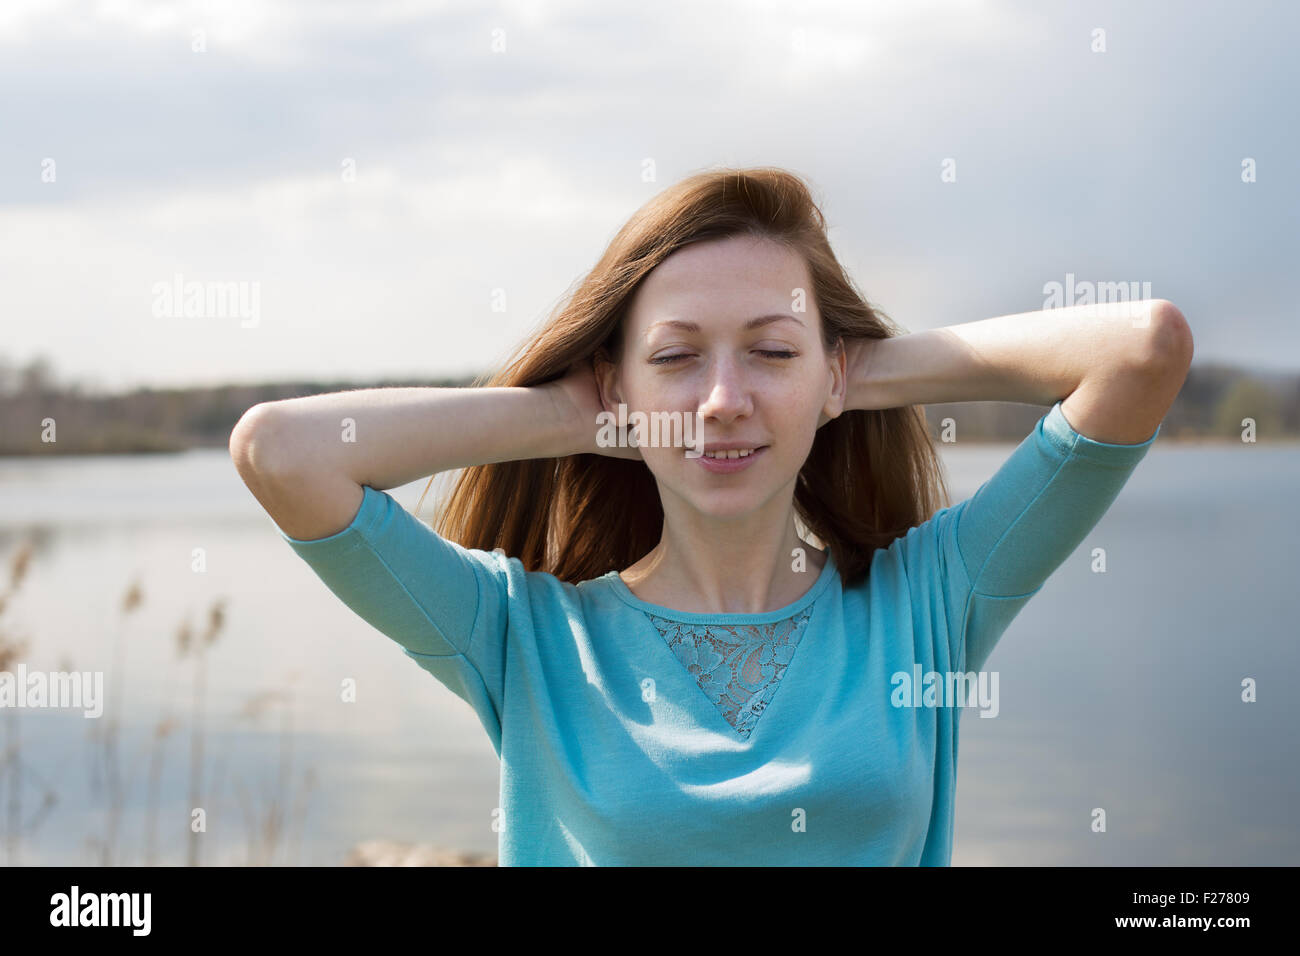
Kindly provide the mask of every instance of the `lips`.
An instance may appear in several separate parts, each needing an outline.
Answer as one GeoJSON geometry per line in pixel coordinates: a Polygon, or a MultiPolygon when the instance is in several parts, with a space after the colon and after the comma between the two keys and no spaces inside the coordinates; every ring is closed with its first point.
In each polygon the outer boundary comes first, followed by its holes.
{"type": "Polygon", "coordinates": [[[692,459],[706,470],[718,474],[730,474],[747,468],[766,452],[767,446],[759,445],[751,449],[747,447],[727,449],[706,447],[704,453],[692,459]]]}
{"type": "Polygon", "coordinates": [[[756,451],[759,446],[736,449],[726,449],[710,450],[706,449],[703,453],[703,457],[718,459],[734,459],[748,457],[756,451]]]}
{"type": "Polygon", "coordinates": [[[748,444],[739,442],[719,442],[717,443],[709,443],[704,446],[703,456],[716,459],[731,459],[747,457],[767,446],[759,443],[748,444]]]}

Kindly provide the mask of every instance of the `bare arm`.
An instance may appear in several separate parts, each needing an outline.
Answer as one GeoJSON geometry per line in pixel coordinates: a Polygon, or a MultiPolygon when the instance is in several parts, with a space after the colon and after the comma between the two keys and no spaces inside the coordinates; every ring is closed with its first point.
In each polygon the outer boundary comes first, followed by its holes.
{"type": "Polygon", "coordinates": [[[1139,443],[1155,432],[1181,387],[1192,358],[1192,335],[1180,310],[1164,299],[1128,303],[1129,309],[1100,306],[1076,306],[999,317],[881,340],[853,342],[849,355],[849,388],[845,407],[874,409],[943,402],[1000,401],[1046,404],[1062,401],[1062,410],[1070,424],[1084,436],[1106,443],[1139,443]]]}
{"type": "Polygon", "coordinates": [[[360,507],[364,484],[381,491],[451,469],[511,460],[556,457],[587,451],[597,452],[594,401],[585,393],[586,377],[531,388],[388,388],[346,391],[258,404],[245,413],[231,434],[230,451],[239,473],[255,497],[286,535],[311,541],[345,529],[360,507]]]}

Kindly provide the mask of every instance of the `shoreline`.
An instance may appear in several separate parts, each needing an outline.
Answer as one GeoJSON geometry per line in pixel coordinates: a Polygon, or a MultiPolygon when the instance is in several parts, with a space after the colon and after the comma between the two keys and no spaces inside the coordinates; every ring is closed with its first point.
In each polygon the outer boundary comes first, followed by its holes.
{"type": "MultiPolygon", "coordinates": [[[[82,449],[63,447],[57,450],[37,449],[28,450],[0,449],[0,459],[26,460],[88,458],[174,456],[202,450],[214,451],[227,449],[225,445],[203,443],[163,448],[145,448],[135,447],[82,449]]],[[[1228,448],[1249,445],[1276,448],[1300,448],[1300,435],[1258,440],[1254,442],[1243,442],[1238,438],[1190,435],[1179,437],[1159,437],[1152,447],[1180,446],[1195,447],[1211,446],[1228,448]]],[[[1015,446],[1027,436],[1004,438],[968,438],[957,442],[947,443],[935,440],[936,449],[978,446],[1015,446]]]]}
{"type": "Polygon", "coordinates": [[[351,848],[343,862],[342,866],[388,866],[409,867],[414,866],[487,867],[498,866],[497,854],[446,848],[431,844],[412,844],[389,840],[377,839],[360,842],[351,848]]]}

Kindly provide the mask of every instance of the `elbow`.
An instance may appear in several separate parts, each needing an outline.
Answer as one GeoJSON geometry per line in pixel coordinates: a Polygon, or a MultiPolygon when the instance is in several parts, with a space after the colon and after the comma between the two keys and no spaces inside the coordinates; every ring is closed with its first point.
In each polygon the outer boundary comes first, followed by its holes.
{"type": "Polygon", "coordinates": [[[229,441],[229,451],[237,472],[247,485],[265,481],[277,472],[277,466],[271,452],[279,445],[272,435],[278,418],[273,408],[273,403],[259,403],[246,411],[232,430],[229,441]]]}
{"type": "Polygon", "coordinates": [[[1152,301],[1149,314],[1149,334],[1142,364],[1144,369],[1161,378],[1175,378],[1181,383],[1186,377],[1191,365],[1194,349],[1194,344],[1190,325],[1179,308],[1168,300],[1158,299],[1152,301]]]}

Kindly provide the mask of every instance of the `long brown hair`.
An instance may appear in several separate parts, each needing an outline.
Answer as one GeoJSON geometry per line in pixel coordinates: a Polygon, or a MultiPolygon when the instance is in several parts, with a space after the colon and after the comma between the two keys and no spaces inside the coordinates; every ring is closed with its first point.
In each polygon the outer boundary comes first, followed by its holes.
{"type": "MultiPolygon", "coordinates": [[[[662,191],[638,210],[616,235],[594,268],[499,372],[479,377],[473,387],[537,386],[559,378],[576,362],[618,354],[627,304],[641,280],[672,253],[693,242],[748,234],[784,243],[807,261],[828,349],[841,337],[881,339],[902,333],[860,294],[831,251],[823,215],[800,177],[776,167],[744,169],[716,169],[691,176],[662,191]]],[[[470,549],[501,549],[532,571],[544,571],[572,584],[633,565],[659,543],[664,517],[655,479],[644,461],[581,453],[563,458],[519,460],[468,467],[461,473],[435,526],[439,534],[470,549]]],[[[879,410],[849,410],[821,427],[797,479],[793,502],[799,522],[832,552],[846,587],[867,571],[874,549],[884,547],[949,503],[941,466],[919,405],[879,410]]]]}

